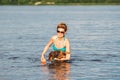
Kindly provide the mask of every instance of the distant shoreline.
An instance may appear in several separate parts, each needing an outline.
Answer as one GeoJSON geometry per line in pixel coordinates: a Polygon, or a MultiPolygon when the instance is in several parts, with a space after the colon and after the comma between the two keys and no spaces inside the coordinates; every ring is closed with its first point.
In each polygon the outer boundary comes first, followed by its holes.
{"type": "Polygon", "coordinates": [[[120,0],[0,0],[0,5],[120,5],[120,0]]]}
{"type": "Polygon", "coordinates": [[[28,4],[0,4],[0,6],[5,5],[28,5],[33,6],[34,5],[38,6],[47,5],[59,5],[57,6],[62,5],[68,6],[67,5],[69,6],[70,4],[72,6],[73,4],[73,6],[86,5],[120,5],[120,3],[54,3],[56,4],[52,3],[43,3],[45,4],[39,3],[30,3],[28,4]]]}

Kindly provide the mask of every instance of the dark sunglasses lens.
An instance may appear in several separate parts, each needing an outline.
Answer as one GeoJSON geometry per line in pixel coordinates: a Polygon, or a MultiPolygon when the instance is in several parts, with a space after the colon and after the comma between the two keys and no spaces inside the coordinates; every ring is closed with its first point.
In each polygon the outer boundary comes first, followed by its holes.
{"type": "Polygon", "coordinates": [[[60,31],[57,30],[58,34],[60,31]]]}
{"type": "Polygon", "coordinates": [[[64,32],[57,30],[58,33],[64,33],[64,32]]]}

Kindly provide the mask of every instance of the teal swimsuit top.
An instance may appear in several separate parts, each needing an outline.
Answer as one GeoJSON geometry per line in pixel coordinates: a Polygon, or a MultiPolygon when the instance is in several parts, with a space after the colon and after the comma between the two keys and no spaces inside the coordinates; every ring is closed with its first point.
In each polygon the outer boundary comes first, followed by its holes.
{"type": "Polygon", "coordinates": [[[67,51],[66,50],[66,47],[61,48],[57,48],[54,43],[53,47],[53,51],[54,49],[55,51],[59,50],[63,52],[67,51]]]}
{"type": "MultiPolygon", "coordinates": [[[[66,47],[61,48],[57,48],[54,43],[53,45],[53,50],[57,51],[58,50],[63,51],[61,52],[66,52],[66,47]]],[[[64,39],[65,41],[65,38],[64,39]]]]}

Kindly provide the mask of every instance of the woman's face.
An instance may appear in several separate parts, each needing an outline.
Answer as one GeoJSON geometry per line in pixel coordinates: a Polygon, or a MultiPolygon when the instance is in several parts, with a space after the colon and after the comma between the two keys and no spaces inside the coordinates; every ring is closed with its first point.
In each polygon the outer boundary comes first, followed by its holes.
{"type": "Polygon", "coordinates": [[[65,30],[62,28],[58,28],[57,33],[58,37],[60,38],[64,37],[65,33],[65,30]]]}

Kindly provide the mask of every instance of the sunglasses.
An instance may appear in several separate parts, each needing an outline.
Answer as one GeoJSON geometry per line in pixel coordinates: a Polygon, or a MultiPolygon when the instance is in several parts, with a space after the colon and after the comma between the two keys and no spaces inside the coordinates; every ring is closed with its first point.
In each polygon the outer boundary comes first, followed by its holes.
{"type": "Polygon", "coordinates": [[[60,33],[64,34],[65,32],[57,30],[57,33],[60,33]]]}

